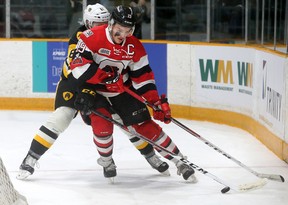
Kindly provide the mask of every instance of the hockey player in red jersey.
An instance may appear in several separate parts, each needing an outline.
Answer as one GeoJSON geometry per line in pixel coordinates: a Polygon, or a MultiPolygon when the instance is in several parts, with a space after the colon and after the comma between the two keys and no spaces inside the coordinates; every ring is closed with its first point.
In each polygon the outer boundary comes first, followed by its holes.
{"type": "MultiPolygon", "coordinates": [[[[93,109],[107,116],[111,116],[109,110],[105,108],[111,106],[114,111],[121,117],[125,126],[131,131],[150,139],[159,145],[183,158],[185,158],[178,148],[168,135],[164,132],[160,126],[152,120],[146,105],[136,99],[123,90],[125,85],[146,99],[149,103],[161,107],[162,111],[153,111],[154,119],[169,123],[171,115],[170,108],[166,98],[159,98],[156,86],[153,72],[149,65],[148,57],[142,44],[136,37],[132,36],[135,24],[134,16],[131,7],[119,6],[113,10],[112,15],[107,27],[105,26],[95,27],[82,33],[76,48],[75,56],[71,64],[71,68],[75,84],[78,88],[78,93],[75,102],[75,106],[80,110],[88,111],[93,109]],[[100,99],[104,100],[108,98],[109,105],[103,107],[99,106],[100,99]]],[[[104,174],[108,174],[116,175],[116,168],[115,163],[112,157],[113,139],[112,141],[113,124],[92,113],[89,115],[96,141],[99,146],[104,143],[109,144],[108,148],[102,147],[97,147],[101,157],[98,159],[98,163],[103,166],[104,174]]],[[[187,180],[195,181],[194,170],[186,164],[163,151],[159,151],[161,155],[175,163],[178,170],[177,173],[187,180]]]]}
{"type": "MultiPolygon", "coordinates": [[[[21,163],[19,172],[17,176],[18,179],[24,179],[34,173],[34,168],[37,162],[55,142],[60,134],[66,130],[77,113],[77,111],[74,106],[74,103],[76,95],[76,87],[70,79],[71,74],[70,65],[74,51],[80,35],[84,31],[93,27],[101,26],[105,24],[106,26],[110,18],[110,13],[105,7],[98,3],[96,4],[87,6],[83,14],[84,25],[80,26],[74,34],[69,40],[68,54],[65,62],[64,62],[60,81],[59,82],[57,88],[55,102],[55,110],[49,117],[45,123],[40,127],[32,141],[28,152],[22,163],[21,163]]],[[[168,170],[169,166],[166,162],[161,161],[159,157],[155,153],[153,146],[133,135],[128,133],[129,139],[145,158],[152,167],[161,173],[165,174],[169,174],[168,170]]],[[[96,139],[94,142],[99,144],[96,139]]],[[[116,114],[115,117],[119,118],[116,114]]],[[[103,144],[106,146],[104,141],[103,144]]]]}

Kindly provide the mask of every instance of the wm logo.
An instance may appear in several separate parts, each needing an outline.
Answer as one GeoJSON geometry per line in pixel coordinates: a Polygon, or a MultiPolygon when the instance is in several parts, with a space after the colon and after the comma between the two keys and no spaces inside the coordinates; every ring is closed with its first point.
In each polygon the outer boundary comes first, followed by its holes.
{"type": "Polygon", "coordinates": [[[207,82],[210,75],[211,82],[223,83],[228,84],[229,81],[231,83],[229,84],[234,84],[232,66],[232,61],[227,61],[225,66],[225,61],[223,60],[215,60],[214,63],[214,65],[212,59],[207,59],[206,64],[205,66],[205,63],[203,59],[199,59],[200,70],[201,74],[201,80],[207,82]]]}
{"type": "Polygon", "coordinates": [[[252,88],[253,86],[253,64],[245,62],[237,62],[238,71],[238,75],[239,85],[241,85],[252,88]]]}

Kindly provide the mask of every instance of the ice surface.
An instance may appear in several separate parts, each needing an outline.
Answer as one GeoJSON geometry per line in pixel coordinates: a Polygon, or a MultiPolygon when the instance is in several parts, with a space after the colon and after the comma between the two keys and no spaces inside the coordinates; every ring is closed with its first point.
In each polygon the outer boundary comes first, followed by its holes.
{"type": "MultiPolygon", "coordinates": [[[[115,126],[114,139],[114,157],[118,174],[113,185],[103,177],[102,168],[97,163],[98,154],[92,140],[92,128],[84,124],[79,116],[74,119],[70,126],[58,139],[49,151],[39,160],[40,168],[36,168],[35,173],[25,181],[20,181],[15,178],[18,168],[26,154],[36,131],[48,117],[51,112],[35,111],[0,111],[0,124],[1,128],[0,145],[0,155],[7,169],[15,188],[28,199],[30,205],[135,205],[221,205],[272,205],[288,205],[288,184],[270,181],[263,188],[244,193],[238,193],[231,191],[224,195],[220,191],[224,186],[199,172],[195,172],[199,182],[195,184],[186,183],[182,178],[176,174],[176,166],[169,161],[171,177],[163,176],[153,169],[149,165],[119,128],[115,126]]],[[[280,174],[288,181],[288,165],[282,161],[250,134],[242,130],[232,127],[208,122],[190,121],[182,119],[177,119],[181,122],[246,165],[259,173],[280,174]]],[[[220,154],[172,123],[168,125],[161,124],[166,133],[174,140],[182,152],[187,156],[189,160],[226,182],[235,186],[245,183],[253,182],[260,179],[220,154]]]]}

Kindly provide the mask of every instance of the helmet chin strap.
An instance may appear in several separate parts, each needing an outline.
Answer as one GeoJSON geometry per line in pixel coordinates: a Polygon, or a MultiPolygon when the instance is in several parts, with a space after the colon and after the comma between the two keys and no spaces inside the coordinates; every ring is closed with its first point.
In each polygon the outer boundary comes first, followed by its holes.
{"type": "Polygon", "coordinates": [[[135,28],[135,26],[132,27],[131,36],[132,36],[134,32],[135,28]]]}
{"type": "Polygon", "coordinates": [[[112,21],[114,22],[112,18],[108,23],[108,31],[112,40],[113,40],[112,33],[112,24],[113,26],[112,21]]]}
{"type": "Polygon", "coordinates": [[[89,20],[87,26],[88,24],[88,29],[91,29],[92,27],[92,22],[90,21],[89,20]]]}
{"type": "MultiPolygon", "coordinates": [[[[115,43],[113,39],[112,29],[112,25],[110,21],[108,23],[108,31],[112,41],[115,43]]],[[[117,33],[120,35],[120,34],[118,31],[117,33]]]]}
{"type": "MultiPolygon", "coordinates": [[[[108,23],[108,29],[110,36],[112,39],[113,41],[113,37],[112,28],[115,23],[114,19],[112,17],[108,23]]],[[[117,31],[114,35],[115,36],[120,36],[121,35],[120,32],[117,31]]]]}
{"type": "Polygon", "coordinates": [[[111,34],[112,29],[112,25],[113,26],[115,22],[113,18],[111,18],[108,23],[108,29],[111,34]]]}

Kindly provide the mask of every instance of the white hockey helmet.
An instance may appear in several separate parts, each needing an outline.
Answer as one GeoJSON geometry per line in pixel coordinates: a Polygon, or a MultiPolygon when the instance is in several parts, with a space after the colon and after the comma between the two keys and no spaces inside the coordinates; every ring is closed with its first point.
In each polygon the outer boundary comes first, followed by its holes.
{"type": "Polygon", "coordinates": [[[97,3],[93,5],[88,5],[84,11],[83,16],[83,21],[86,27],[87,28],[89,29],[93,27],[93,23],[106,23],[108,22],[110,18],[110,14],[108,10],[102,5],[98,3],[97,3]]]}

